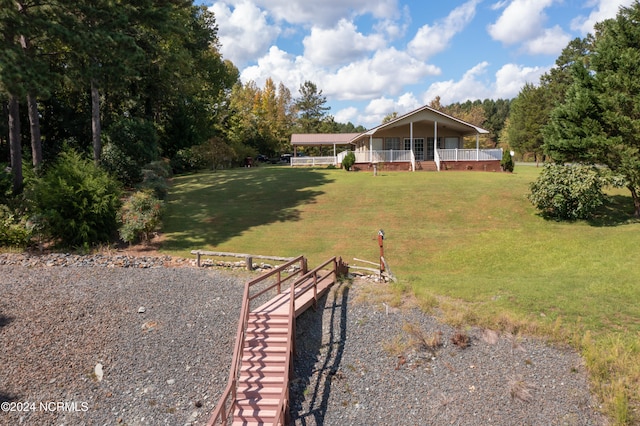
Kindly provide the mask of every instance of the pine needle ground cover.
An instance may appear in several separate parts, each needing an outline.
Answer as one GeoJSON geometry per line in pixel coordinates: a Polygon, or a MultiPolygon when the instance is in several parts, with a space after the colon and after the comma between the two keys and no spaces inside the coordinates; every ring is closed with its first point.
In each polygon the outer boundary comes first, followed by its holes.
{"type": "Polygon", "coordinates": [[[630,195],[621,190],[610,193],[611,198],[593,221],[555,222],[542,219],[525,196],[540,170],[531,166],[516,166],[515,173],[449,172],[387,172],[377,174],[324,169],[296,169],[288,167],[259,167],[175,177],[164,219],[164,252],[190,257],[189,250],[199,249],[282,256],[307,255],[311,266],[336,255],[351,263],[354,257],[377,262],[379,254],[376,238],[378,229],[385,229],[385,256],[402,289],[411,289],[420,300],[435,300],[446,321],[488,326],[514,333],[524,332],[544,335],[573,345],[584,352],[597,392],[603,397],[605,409],[621,425],[638,418],[640,371],[640,269],[639,222],[632,218],[633,206],[630,195]]]}

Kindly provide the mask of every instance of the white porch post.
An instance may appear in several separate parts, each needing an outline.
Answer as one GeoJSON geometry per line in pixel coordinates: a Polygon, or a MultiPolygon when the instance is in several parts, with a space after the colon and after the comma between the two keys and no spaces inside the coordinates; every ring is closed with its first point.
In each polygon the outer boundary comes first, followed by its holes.
{"type": "MultiPolygon", "coordinates": [[[[410,124],[410,150],[412,153],[413,158],[415,158],[414,145],[413,125],[413,121],[411,121],[410,124]]],[[[415,171],[415,165],[416,164],[412,163],[412,171],[415,171]]]]}
{"type": "Polygon", "coordinates": [[[476,136],[476,161],[479,161],[479,133],[477,133],[476,136]]]}
{"type": "Polygon", "coordinates": [[[334,142],[333,146],[333,150],[334,164],[337,164],[337,156],[336,149],[336,145],[334,142]]]}
{"type": "Polygon", "coordinates": [[[437,148],[438,132],[438,122],[436,121],[434,121],[434,147],[433,145],[434,153],[434,161],[437,148]]]}
{"type": "Polygon", "coordinates": [[[373,145],[373,141],[372,143],[373,138],[372,135],[370,135],[369,140],[369,162],[372,162],[372,157],[373,145]]]}

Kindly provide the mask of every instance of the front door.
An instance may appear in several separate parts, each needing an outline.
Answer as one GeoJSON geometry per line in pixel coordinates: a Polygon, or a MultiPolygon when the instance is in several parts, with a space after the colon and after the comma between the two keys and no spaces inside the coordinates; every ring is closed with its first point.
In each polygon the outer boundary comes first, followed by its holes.
{"type": "MultiPolygon", "coordinates": [[[[422,138],[414,138],[413,150],[415,157],[416,161],[421,161],[425,160],[424,139],[422,138]]],[[[429,150],[429,146],[427,146],[427,160],[433,160],[434,156],[433,150],[433,146],[431,146],[431,150],[429,150]],[[431,156],[429,159],[429,152],[431,156]]],[[[407,138],[404,140],[405,144],[405,150],[411,150],[410,139],[411,138],[407,138]]]]}

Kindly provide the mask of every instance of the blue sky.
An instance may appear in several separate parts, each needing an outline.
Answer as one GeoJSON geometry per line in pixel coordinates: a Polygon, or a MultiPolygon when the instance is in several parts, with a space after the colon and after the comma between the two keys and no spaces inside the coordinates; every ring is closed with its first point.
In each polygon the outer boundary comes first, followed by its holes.
{"type": "Polygon", "coordinates": [[[514,98],[526,82],[537,84],[540,76],[551,68],[563,48],[575,37],[583,37],[593,30],[594,23],[615,16],[620,6],[630,6],[633,0],[376,0],[236,0],[214,1],[200,0],[215,13],[222,54],[240,69],[242,82],[253,80],[261,88],[268,77],[287,86],[295,97],[299,96],[298,89],[305,80],[313,81],[327,98],[330,113],[339,122],[359,124],[369,128],[379,124],[384,116],[392,112],[405,113],[428,103],[439,95],[443,105],[477,99],[514,98]]]}

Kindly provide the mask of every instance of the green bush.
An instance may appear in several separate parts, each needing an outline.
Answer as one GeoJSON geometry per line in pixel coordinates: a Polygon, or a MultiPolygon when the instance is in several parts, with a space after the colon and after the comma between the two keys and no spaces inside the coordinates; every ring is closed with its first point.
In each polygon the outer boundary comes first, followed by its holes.
{"type": "Polygon", "coordinates": [[[130,243],[140,240],[150,241],[150,235],[160,224],[161,213],[163,205],[162,201],[154,197],[151,191],[137,191],[130,196],[125,202],[120,210],[119,216],[121,224],[119,231],[120,236],[123,241],[130,243]]]}
{"type": "Polygon", "coordinates": [[[10,172],[6,163],[0,163],[0,203],[5,204],[12,196],[13,182],[13,178],[10,172]]]}
{"type": "Polygon", "coordinates": [[[604,203],[604,195],[602,191],[603,181],[595,168],[581,165],[564,165],[546,164],[538,178],[530,186],[531,193],[527,196],[534,206],[546,217],[565,220],[588,219],[592,217],[596,209],[604,203]]]}
{"type": "Polygon", "coordinates": [[[4,205],[0,205],[0,246],[5,247],[24,247],[28,245],[31,239],[32,233],[25,220],[18,217],[14,214],[8,206],[4,205]]]}
{"type": "Polygon", "coordinates": [[[159,176],[163,178],[168,179],[172,177],[172,169],[170,164],[168,160],[165,159],[163,160],[154,161],[143,166],[143,170],[150,170],[154,172],[159,176]]]}
{"type": "Polygon", "coordinates": [[[120,184],[106,172],[95,165],[93,161],[84,158],[78,153],[72,150],[66,150],[61,153],[55,164],[40,177],[34,179],[27,189],[26,196],[33,204],[34,215],[42,218],[45,234],[67,247],[85,247],[91,244],[110,240],[117,229],[116,217],[120,203],[120,184]]]}
{"type": "Polygon", "coordinates": [[[119,180],[124,186],[131,188],[137,183],[141,182],[143,178],[142,170],[135,160],[130,157],[120,148],[112,143],[107,143],[103,149],[100,163],[101,167],[119,180]]]}
{"type": "Polygon", "coordinates": [[[355,154],[352,150],[343,158],[342,162],[342,166],[346,169],[345,170],[349,171],[356,161],[355,154]]]}
{"type": "Polygon", "coordinates": [[[139,167],[159,159],[159,150],[158,135],[155,126],[152,122],[141,119],[124,118],[112,124],[105,133],[109,141],[123,151],[126,156],[134,160],[139,167]]]}
{"type": "Polygon", "coordinates": [[[138,190],[149,190],[153,193],[156,198],[163,200],[165,199],[168,193],[168,187],[167,179],[158,175],[154,170],[149,170],[145,169],[142,170],[143,174],[143,179],[141,183],[137,185],[138,190]]]}
{"type": "Polygon", "coordinates": [[[514,163],[510,151],[505,149],[503,152],[501,163],[502,170],[506,172],[513,172],[514,168],[514,163]]]}
{"type": "Polygon", "coordinates": [[[197,151],[190,148],[186,148],[179,150],[171,160],[171,165],[173,172],[177,174],[189,172],[204,169],[206,166],[206,161],[197,151]]]}

